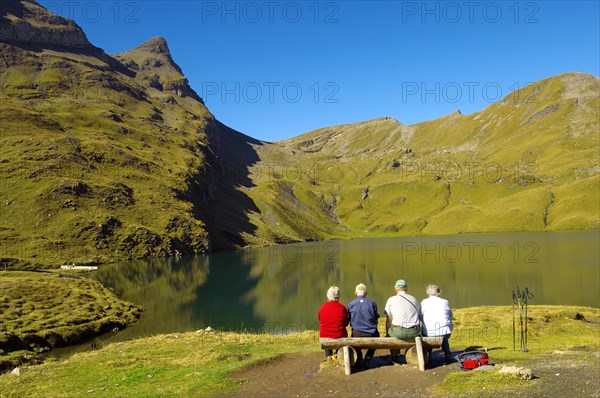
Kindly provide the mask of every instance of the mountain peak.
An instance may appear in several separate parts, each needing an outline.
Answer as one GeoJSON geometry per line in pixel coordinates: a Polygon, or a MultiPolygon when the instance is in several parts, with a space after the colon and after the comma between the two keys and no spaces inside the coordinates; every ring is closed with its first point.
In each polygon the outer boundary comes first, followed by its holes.
{"type": "MultiPolygon", "coordinates": [[[[172,57],[167,41],[162,36],[157,36],[126,52],[117,55],[122,58],[135,60],[138,64],[142,64],[150,59],[155,60],[161,60],[160,64],[166,64],[175,69],[179,74],[183,75],[181,68],[176,64],[172,57]]],[[[153,66],[158,66],[157,62],[154,62],[153,66]]]]}
{"type": "Polygon", "coordinates": [[[140,45],[134,50],[139,50],[148,52],[156,54],[161,54],[171,56],[170,51],[166,40],[162,36],[158,36],[148,40],[140,45]]]}
{"type": "Polygon", "coordinates": [[[157,36],[126,52],[115,55],[116,58],[132,69],[137,71],[137,77],[147,85],[160,91],[169,90],[174,92],[181,97],[191,97],[202,103],[203,101],[194,90],[190,87],[187,79],[184,75],[182,70],[173,59],[167,42],[163,37],[157,36]]]}

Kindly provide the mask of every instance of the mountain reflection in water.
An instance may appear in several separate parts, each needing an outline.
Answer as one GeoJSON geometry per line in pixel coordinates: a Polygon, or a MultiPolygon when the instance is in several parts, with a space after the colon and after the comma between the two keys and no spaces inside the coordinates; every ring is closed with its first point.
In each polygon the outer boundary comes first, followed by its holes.
{"type": "Polygon", "coordinates": [[[550,304],[599,306],[598,288],[600,256],[598,231],[579,232],[468,234],[463,235],[341,240],[284,245],[191,257],[135,261],[103,266],[91,276],[112,288],[126,299],[144,307],[145,311],[139,323],[121,332],[119,340],[160,333],[192,331],[210,326],[219,330],[246,331],[263,331],[275,333],[318,328],[316,314],[328,287],[335,284],[341,288],[343,304],[352,300],[355,284],[362,282],[368,286],[368,296],[378,303],[381,315],[386,300],[392,293],[395,280],[401,278],[407,280],[410,293],[420,300],[426,297],[424,288],[430,283],[438,284],[453,308],[487,305],[511,305],[512,289],[528,287],[535,295],[530,304],[550,304]]]}

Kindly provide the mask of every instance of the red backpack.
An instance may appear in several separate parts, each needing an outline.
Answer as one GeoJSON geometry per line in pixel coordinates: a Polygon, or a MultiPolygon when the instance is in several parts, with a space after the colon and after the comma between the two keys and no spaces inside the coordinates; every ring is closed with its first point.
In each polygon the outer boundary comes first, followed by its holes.
{"type": "Polygon", "coordinates": [[[487,352],[481,351],[468,351],[460,354],[456,356],[456,360],[457,359],[462,370],[471,370],[484,365],[488,365],[489,361],[489,357],[487,352]]]}

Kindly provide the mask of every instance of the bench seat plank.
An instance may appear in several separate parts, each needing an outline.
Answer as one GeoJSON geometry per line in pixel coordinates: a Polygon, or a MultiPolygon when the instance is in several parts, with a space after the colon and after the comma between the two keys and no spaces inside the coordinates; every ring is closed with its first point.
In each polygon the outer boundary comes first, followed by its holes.
{"type": "MultiPolygon", "coordinates": [[[[362,337],[358,338],[349,337],[340,339],[326,338],[320,338],[321,349],[338,349],[347,346],[363,349],[403,349],[415,346],[415,341],[407,341],[391,337],[362,337]]],[[[427,348],[437,348],[441,347],[442,341],[442,337],[422,337],[422,345],[427,348]]]]}

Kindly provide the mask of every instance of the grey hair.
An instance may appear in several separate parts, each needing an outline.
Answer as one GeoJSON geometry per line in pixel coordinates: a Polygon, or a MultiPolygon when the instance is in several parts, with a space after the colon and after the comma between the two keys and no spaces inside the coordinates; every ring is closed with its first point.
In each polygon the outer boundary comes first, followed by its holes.
{"type": "Polygon", "coordinates": [[[362,283],[360,283],[356,286],[355,291],[356,295],[359,296],[365,296],[367,293],[367,286],[362,283]]]}
{"type": "Polygon", "coordinates": [[[340,295],[340,289],[336,286],[332,286],[328,289],[327,294],[327,299],[330,301],[339,301],[340,295]]]}
{"type": "Polygon", "coordinates": [[[428,285],[426,289],[426,293],[430,296],[440,296],[441,290],[440,292],[440,288],[437,285],[431,284],[429,285],[428,285]]]}

